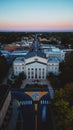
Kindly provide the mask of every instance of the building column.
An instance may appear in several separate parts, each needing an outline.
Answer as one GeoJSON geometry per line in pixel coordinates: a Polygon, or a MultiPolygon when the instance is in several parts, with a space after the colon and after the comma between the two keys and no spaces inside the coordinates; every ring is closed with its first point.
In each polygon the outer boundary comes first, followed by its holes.
{"type": "Polygon", "coordinates": [[[41,80],[41,70],[39,68],[39,76],[41,80]]]}
{"type": "Polygon", "coordinates": [[[40,71],[41,76],[40,74],[42,80],[42,68],[40,71]]]}
{"type": "Polygon", "coordinates": [[[41,80],[42,78],[43,74],[42,76],[43,70],[41,68],[41,80]]]}
{"type": "Polygon", "coordinates": [[[46,79],[46,69],[44,69],[44,79],[46,79]]]}
{"type": "Polygon", "coordinates": [[[34,69],[34,80],[35,78],[35,67],[34,69]]]}
{"type": "Polygon", "coordinates": [[[39,69],[37,69],[37,79],[39,79],[39,69]]]}
{"type": "Polygon", "coordinates": [[[27,80],[28,78],[28,70],[27,68],[26,72],[27,80]]]}
{"type": "Polygon", "coordinates": [[[30,80],[31,78],[31,67],[30,69],[30,80]]]}

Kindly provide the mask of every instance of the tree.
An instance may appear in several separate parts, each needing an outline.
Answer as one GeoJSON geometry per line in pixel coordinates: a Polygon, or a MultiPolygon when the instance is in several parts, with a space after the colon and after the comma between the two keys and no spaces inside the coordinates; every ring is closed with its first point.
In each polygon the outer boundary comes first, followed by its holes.
{"type": "Polygon", "coordinates": [[[24,72],[20,72],[22,73],[18,73],[20,74],[16,77],[15,82],[13,85],[13,87],[20,87],[22,83],[22,80],[26,79],[26,74],[25,76],[24,72]]]}
{"type": "Polygon", "coordinates": [[[68,113],[67,112],[66,118],[64,122],[65,122],[65,129],[68,130],[73,130],[73,107],[71,107],[71,108],[68,113]]]}
{"type": "Polygon", "coordinates": [[[9,67],[9,66],[5,57],[1,55],[0,56],[0,81],[1,83],[3,79],[6,75],[8,71],[9,67]]]}
{"type": "Polygon", "coordinates": [[[65,99],[69,102],[72,107],[73,103],[73,83],[69,83],[71,84],[66,84],[64,88],[65,92],[65,99]]]}
{"type": "Polygon", "coordinates": [[[61,82],[63,85],[67,83],[73,82],[73,52],[72,52],[66,57],[65,61],[60,64],[60,70],[61,74],[60,72],[60,77],[59,77],[61,82]]]}
{"type": "Polygon", "coordinates": [[[55,90],[55,94],[52,104],[53,102],[53,107],[55,115],[56,119],[55,117],[56,121],[56,125],[57,129],[62,130],[66,130],[64,129],[68,130],[72,130],[73,128],[73,83],[69,84],[68,84],[63,88],[61,88],[57,90],[55,90]]]}
{"type": "Polygon", "coordinates": [[[26,79],[26,74],[25,76],[24,72],[22,72],[19,74],[19,78],[22,80],[26,79]]]}
{"type": "Polygon", "coordinates": [[[54,75],[53,73],[49,73],[49,76],[48,74],[47,78],[50,82],[50,83],[54,88],[58,88],[59,85],[60,87],[60,82],[58,76],[54,75]]]}

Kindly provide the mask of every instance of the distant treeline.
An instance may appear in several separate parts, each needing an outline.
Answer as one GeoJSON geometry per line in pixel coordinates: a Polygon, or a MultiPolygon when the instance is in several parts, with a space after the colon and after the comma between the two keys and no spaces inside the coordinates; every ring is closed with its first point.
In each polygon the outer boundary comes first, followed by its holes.
{"type": "Polygon", "coordinates": [[[15,41],[20,41],[21,39],[21,37],[26,36],[24,37],[28,36],[30,37],[34,34],[32,33],[19,32],[0,32],[0,42],[5,44],[9,44],[15,41]]]}
{"type": "MultiPolygon", "coordinates": [[[[71,45],[71,48],[73,48],[73,32],[52,32],[48,33],[42,33],[41,37],[43,38],[44,37],[49,39],[51,37],[57,38],[56,39],[61,41],[61,44],[65,46],[66,47],[68,47],[68,45],[71,45]]],[[[54,43],[56,42],[51,42],[54,43]]]]}
{"type": "Polygon", "coordinates": [[[28,33],[24,32],[0,32],[0,42],[2,43],[9,44],[15,41],[19,41],[21,38],[21,37],[25,36],[29,36],[30,37],[37,33],[42,35],[38,35],[42,37],[40,38],[45,38],[49,39],[51,37],[57,38],[55,39],[62,41],[60,42],[66,46],[68,46],[70,43],[72,48],[73,48],[73,32],[42,32],[44,33],[40,32],[26,32],[28,33]]]}

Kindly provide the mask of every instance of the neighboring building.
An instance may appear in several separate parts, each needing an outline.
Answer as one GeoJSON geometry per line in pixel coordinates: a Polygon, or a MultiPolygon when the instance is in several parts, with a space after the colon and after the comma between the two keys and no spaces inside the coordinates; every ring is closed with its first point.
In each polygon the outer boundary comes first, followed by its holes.
{"type": "Polygon", "coordinates": [[[25,59],[23,57],[19,57],[18,59],[17,57],[13,63],[13,68],[15,77],[16,76],[20,74],[18,73],[25,72],[25,59]]]}
{"type": "Polygon", "coordinates": [[[9,58],[10,52],[6,50],[0,50],[1,54],[7,58],[8,56],[9,58]]]}
{"type": "Polygon", "coordinates": [[[60,74],[59,73],[59,60],[56,58],[50,58],[49,57],[47,66],[48,70],[47,70],[49,73],[52,72],[56,75],[60,74]]]}
{"type": "Polygon", "coordinates": [[[5,117],[9,107],[11,100],[11,93],[9,87],[6,85],[0,85],[0,130],[4,122],[5,117]]]}
{"type": "Polygon", "coordinates": [[[65,58],[65,51],[62,50],[54,46],[50,45],[42,45],[41,48],[44,53],[45,53],[48,58],[55,58],[59,59],[60,62],[64,60],[65,58]]]}
{"type": "Polygon", "coordinates": [[[29,39],[29,37],[22,37],[20,44],[22,46],[26,47],[30,47],[32,44],[34,39],[32,38],[29,39]]]}
{"type": "Polygon", "coordinates": [[[73,50],[73,49],[63,49],[63,51],[67,53],[68,52],[72,52],[73,50]]]}
{"type": "Polygon", "coordinates": [[[4,45],[4,50],[12,51],[16,50],[20,48],[20,46],[16,46],[16,44],[14,43],[10,44],[8,44],[4,45]]]}
{"type": "Polygon", "coordinates": [[[22,58],[23,57],[19,58],[16,58],[14,62],[13,63],[13,67],[14,75],[16,75],[16,77],[19,73],[24,72],[26,75],[27,79],[46,79],[47,74],[50,72],[55,73],[53,74],[58,74],[59,72],[59,60],[56,58],[54,58],[50,59],[52,58],[47,58],[45,54],[46,53],[41,52],[39,49],[39,45],[37,37],[36,37],[34,42],[33,43],[33,48],[34,48],[33,52],[29,52],[26,56],[22,58]]]}
{"type": "Polygon", "coordinates": [[[19,51],[12,51],[14,52],[10,53],[10,56],[15,57],[21,57],[22,56],[23,57],[30,51],[26,50],[21,50],[23,51],[17,50],[19,51]]]}

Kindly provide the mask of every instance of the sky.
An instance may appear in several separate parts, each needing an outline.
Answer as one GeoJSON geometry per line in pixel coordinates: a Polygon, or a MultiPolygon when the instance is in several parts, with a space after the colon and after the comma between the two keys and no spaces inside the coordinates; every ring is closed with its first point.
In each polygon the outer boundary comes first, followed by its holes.
{"type": "Polygon", "coordinates": [[[73,31],[73,0],[0,0],[0,31],[73,31]]]}

